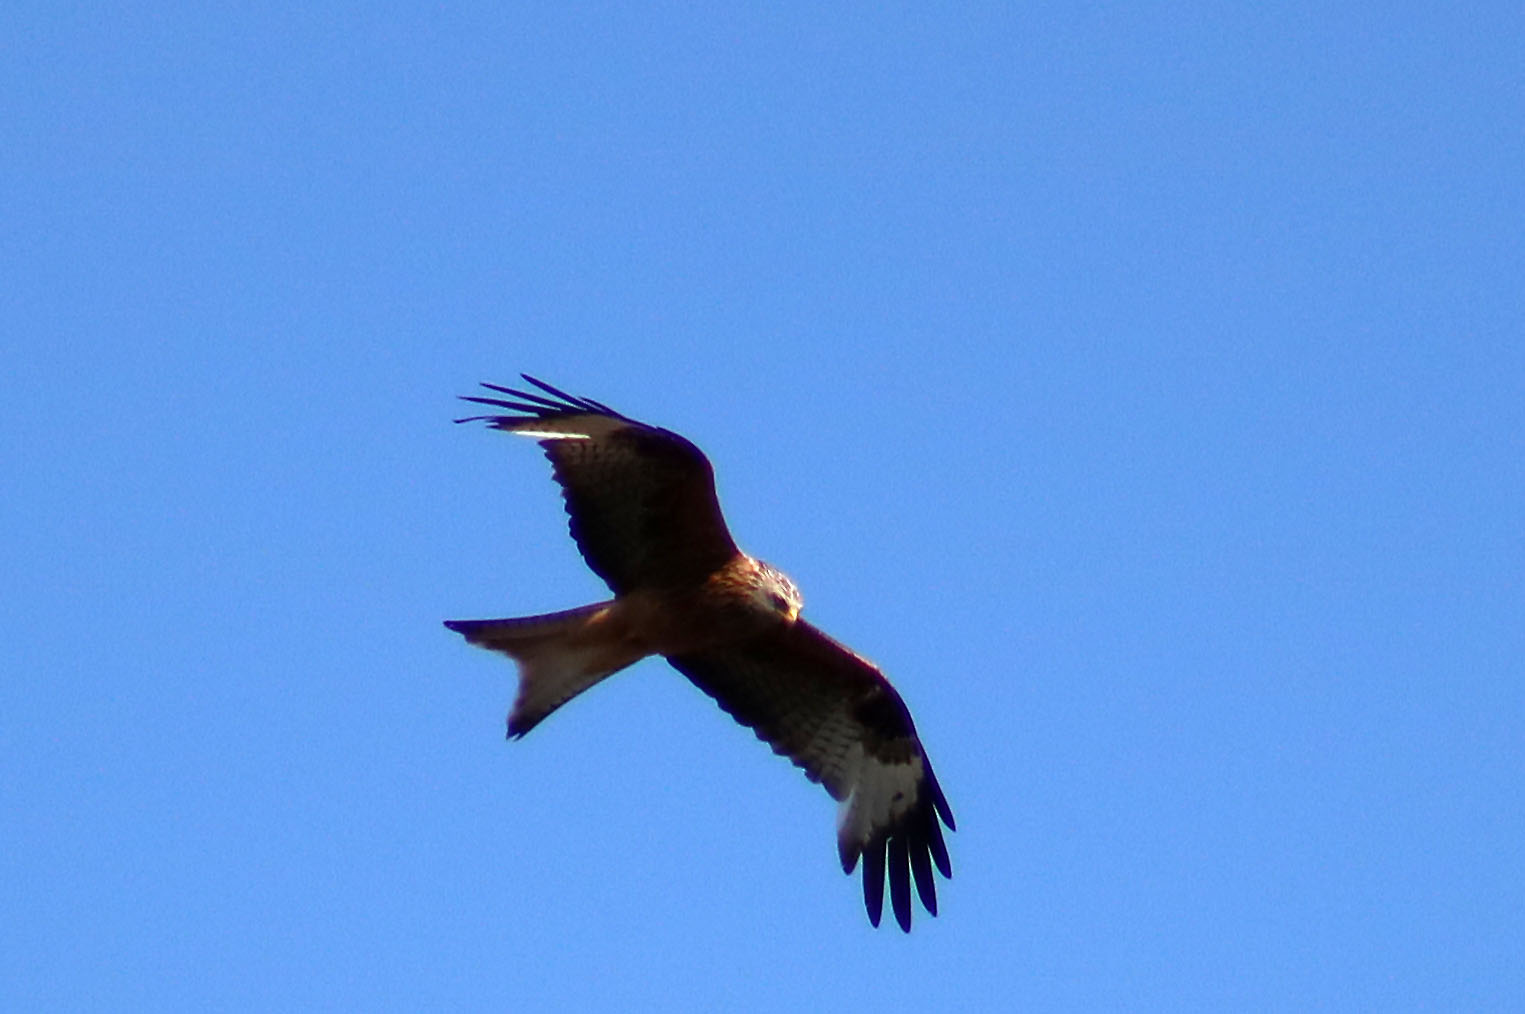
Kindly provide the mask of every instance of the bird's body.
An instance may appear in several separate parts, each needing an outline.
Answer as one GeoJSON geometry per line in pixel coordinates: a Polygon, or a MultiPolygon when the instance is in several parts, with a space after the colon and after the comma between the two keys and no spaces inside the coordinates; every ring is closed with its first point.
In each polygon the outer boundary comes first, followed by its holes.
{"type": "Polygon", "coordinates": [[[518,665],[521,685],[507,723],[510,736],[522,736],[573,696],[648,655],[661,655],[779,753],[787,755],[842,803],[838,837],[839,856],[847,873],[863,858],[865,900],[872,923],[878,925],[886,871],[898,923],[909,930],[911,874],[926,909],[937,914],[932,864],[946,877],[952,872],[937,820],[953,829],[953,819],[904,704],[876,667],[801,619],[802,596],[786,575],[737,549],[721,517],[710,464],[699,449],[679,435],[634,421],[593,400],[574,397],[526,376],[543,394],[484,385],[513,399],[466,398],[519,414],[472,417],[541,441],[566,498],[572,534],[589,565],[616,593],[611,600],[558,613],[507,619],[446,621],[470,642],[509,655],[518,665]]]}

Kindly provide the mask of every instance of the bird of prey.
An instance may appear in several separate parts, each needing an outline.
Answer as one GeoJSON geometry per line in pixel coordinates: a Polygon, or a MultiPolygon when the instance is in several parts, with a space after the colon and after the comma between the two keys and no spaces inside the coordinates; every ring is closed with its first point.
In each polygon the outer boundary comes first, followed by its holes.
{"type": "Polygon", "coordinates": [[[938,912],[933,867],[951,878],[951,866],[938,818],[952,831],[955,821],[903,701],[878,668],[801,618],[801,593],[783,573],[738,549],[721,514],[710,462],[694,444],[676,433],[634,420],[597,401],[568,394],[526,374],[533,391],[482,384],[502,397],[464,396],[464,400],[510,412],[466,418],[539,441],[562,489],[572,537],[586,562],[614,593],[608,601],[556,613],[518,618],[445,621],[472,644],[509,655],[517,665],[520,686],[506,725],[511,738],[522,737],[567,700],[644,657],[658,654],[781,755],[785,755],[840,803],[837,844],[844,873],[863,863],[863,893],[869,921],[879,926],[886,876],[897,923],[908,933],[911,923],[911,880],[929,914],[938,912]]]}

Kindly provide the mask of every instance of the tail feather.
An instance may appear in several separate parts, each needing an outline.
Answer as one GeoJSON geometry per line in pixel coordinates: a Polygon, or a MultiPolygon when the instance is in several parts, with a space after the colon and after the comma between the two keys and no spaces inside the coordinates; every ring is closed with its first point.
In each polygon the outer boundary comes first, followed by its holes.
{"type": "Polygon", "coordinates": [[[470,643],[508,655],[518,664],[519,688],[508,722],[508,736],[520,738],[562,704],[610,675],[638,661],[644,653],[631,646],[613,612],[611,601],[560,612],[528,617],[479,620],[445,621],[445,626],[463,635],[470,643]]]}

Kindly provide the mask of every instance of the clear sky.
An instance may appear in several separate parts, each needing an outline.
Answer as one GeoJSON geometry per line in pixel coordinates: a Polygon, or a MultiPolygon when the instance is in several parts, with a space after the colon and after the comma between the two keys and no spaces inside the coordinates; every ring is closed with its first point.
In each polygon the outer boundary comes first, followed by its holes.
{"type": "Polygon", "coordinates": [[[576,1009],[624,1003],[694,1009],[1372,1009],[1525,1007],[1525,20],[1518,4],[1086,5],[71,4],[17,0],[0,7],[0,490],[0,823],[0,1007],[7,1009],[576,1009]],[[801,584],[808,618],[884,666],[910,705],[959,821],[940,918],[873,931],[834,857],[834,804],[661,662],[641,663],[509,744],[512,665],[463,644],[440,620],[561,609],[603,596],[569,540],[546,463],[528,443],[450,421],[477,380],[509,382],[522,370],[689,436],[709,452],[737,540],[801,584]]]}

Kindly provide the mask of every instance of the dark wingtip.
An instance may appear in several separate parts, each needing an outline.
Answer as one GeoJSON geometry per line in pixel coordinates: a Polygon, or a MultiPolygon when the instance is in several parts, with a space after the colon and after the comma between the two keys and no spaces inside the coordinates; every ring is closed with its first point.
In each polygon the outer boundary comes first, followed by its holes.
{"type": "Polygon", "coordinates": [[[929,813],[926,825],[926,845],[937,868],[945,878],[949,879],[953,877],[950,857],[940,829],[935,819],[929,813]]]}
{"type": "Polygon", "coordinates": [[[931,798],[938,815],[950,831],[957,831],[956,824],[949,804],[933,770],[930,761],[923,751],[922,758],[925,775],[931,798]]]}
{"type": "MultiPolygon", "coordinates": [[[[549,418],[562,415],[581,413],[599,414],[621,419],[628,418],[608,406],[595,400],[572,395],[529,374],[520,374],[522,378],[539,391],[517,389],[481,381],[480,386],[490,391],[507,396],[509,398],[493,398],[470,395],[460,397],[464,400],[524,414],[522,418],[549,418]]],[[[505,429],[504,421],[518,421],[519,417],[495,416],[472,416],[455,422],[487,421],[505,429]]]]}
{"type": "Polygon", "coordinates": [[[910,875],[907,842],[903,836],[898,834],[891,837],[888,844],[888,874],[892,906],[897,922],[903,931],[909,933],[911,926],[910,875]]]}
{"type": "Polygon", "coordinates": [[[588,399],[572,395],[531,375],[521,373],[521,377],[530,384],[551,395],[562,400],[567,405],[572,406],[579,410],[605,414],[616,414],[601,404],[588,399]]]}
{"type": "Polygon", "coordinates": [[[935,917],[937,913],[937,900],[931,860],[926,849],[914,846],[910,851],[910,861],[913,878],[920,901],[929,914],[935,917]]]}
{"type": "Polygon", "coordinates": [[[869,844],[863,851],[863,889],[865,905],[870,923],[873,927],[878,928],[881,922],[884,888],[885,858],[885,843],[881,840],[869,844]]]}
{"type": "MultiPolygon", "coordinates": [[[[886,882],[896,922],[904,932],[909,933],[913,921],[912,884],[923,908],[931,917],[939,914],[934,868],[946,878],[952,878],[951,863],[938,818],[946,805],[934,783],[930,793],[897,824],[862,848],[864,898],[871,925],[880,926],[886,882]]],[[[856,857],[843,853],[844,871],[851,873],[856,857]]]]}
{"type": "MultiPolygon", "coordinates": [[[[565,412],[568,406],[564,403],[533,392],[524,391],[483,382],[481,386],[490,390],[511,396],[519,402],[529,404],[512,404],[514,410],[535,414],[540,414],[547,411],[556,412],[565,412]]],[[[507,404],[502,402],[495,402],[489,399],[469,398],[465,400],[483,401],[487,403],[507,404]]]]}

